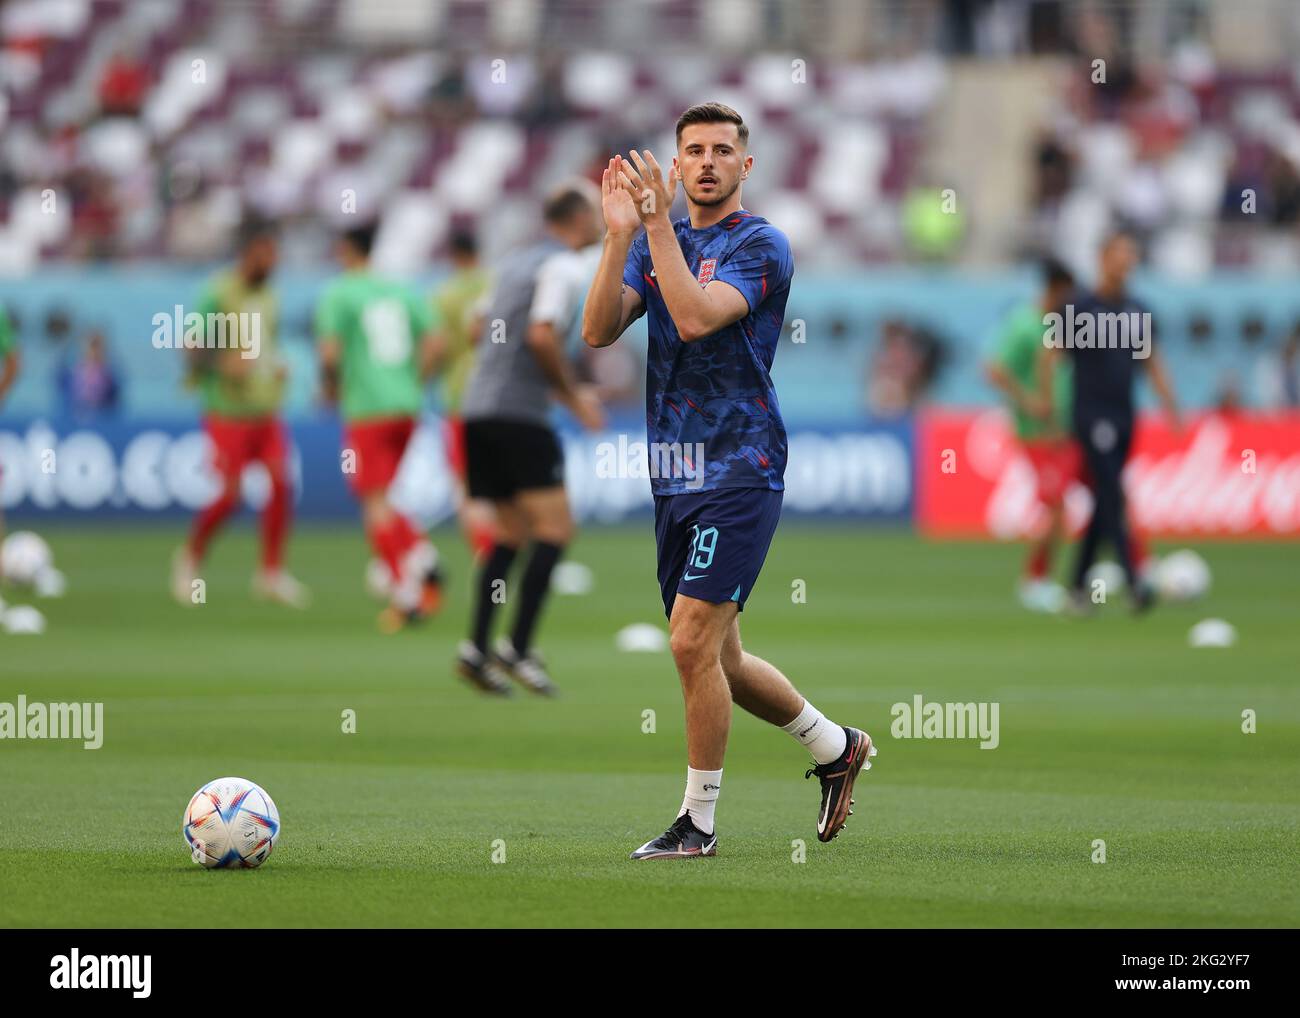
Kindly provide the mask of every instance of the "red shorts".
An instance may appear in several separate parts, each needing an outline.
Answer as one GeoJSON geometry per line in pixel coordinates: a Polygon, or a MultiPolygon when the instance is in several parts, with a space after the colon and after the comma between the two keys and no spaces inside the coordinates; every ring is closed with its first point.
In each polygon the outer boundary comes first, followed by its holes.
{"type": "Polygon", "coordinates": [[[209,416],[204,419],[204,429],[213,445],[213,467],[225,482],[237,481],[246,465],[253,462],[262,462],[272,474],[283,476],[286,471],[288,444],[282,422],[275,417],[239,418],[209,416]]]}
{"type": "Polygon", "coordinates": [[[466,478],[467,466],[465,423],[460,417],[449,415],[443,421],[443,435],[446,460],[453,473],[463,482],[466,478]]]}
{"type": "Polygon", "coordinates": [[[1022,447],[1034,470],[1036,477],[1036,493],[1040,502],[1048,506],[1061,504],[1070,485],[1077,480],[1082,480],[1083,462],[1080,447],[1072,438],[1027,441],[1022,443],[1022,447]]]}
{"type": "Polygon", "coordinates": [[[395,477],[408,444],[416,426],[416,420],[411,417],[404,417],[352,422],[347,424],[344,431],[344,449],[354,453],[353,471],[347,471],[345,462],[345,475],[355,494],[360,495],[386,491],[395,477]]]}

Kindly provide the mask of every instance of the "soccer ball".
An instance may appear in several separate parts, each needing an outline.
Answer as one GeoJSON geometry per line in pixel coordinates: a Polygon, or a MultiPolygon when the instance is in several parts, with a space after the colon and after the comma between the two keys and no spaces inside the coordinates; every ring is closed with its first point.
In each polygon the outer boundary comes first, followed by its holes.
{"type": "Polygon", "coordinates": [[[29,531],[19,531],[8,535],[0,549],[0,571],[7,581],[23,586],[33,585],[40,574],[52,566],[52,553],[47,543],[38,535],[29,531]]]}
{"type": "Polygon", "coordinates": [[[1103,560],[1095,563],[1088,572],[1086,581],[1091,589],[1099,580],[1107,597],[1121,593],[1125,590],[1127,584],[1125,574],[1119,563],[1108,560],[1103,560]]]}
{"type": "Polygon", "coordinates": [[[578,562],[560,562],[555,566],[551,579],[550,589],[559,595],[580,596],[589,594],[594,586],[594,574],[590,567],[578,562]]]}
{"type": "Polygon", "coordinates": [[[274,803],[261,786],[240,777],[223,777],[205,784],[192,797],[183,817],[183,834],[195,862],[207,868],[235,867],[254,868],[261,865],[271,854],[280,831],[279,813],[274,803]]]}
{"type": "Polygon", "coordinates": [[[1160,561],[1158,572],[1158,585],[1162,597],[1173,602],[1194,600],[1203,596],[1208,592],[1211,580],[1210,570],[1204,559],[1194,551],[1185,549],[1172,553],[1160,561]]]}
{"type": "Polygon", "coordinates": [[[1207,618],[1192,626],[1188,636],[1189,645],[1195,648],[1225,648],[1233,646],[1236,641],[1236,630],[1231,624],[1224,620],[1216,618],[1207,618]]]}
{"type": "Polygon", "coordinates": [[[60,598],[66,593],[67,585],[66,578],[62,572],[51,566],[38,572],[32,584],[36,594],[43,598],[60,598]]]}
{"type": "Polygon", "coordinates": [[[38,635],[44,632],[46,627],[45,619],[39,610],[34,607],[23,605],[18,605],[0,613],[0,625],[6,633],[13,635],[38,635]]]}

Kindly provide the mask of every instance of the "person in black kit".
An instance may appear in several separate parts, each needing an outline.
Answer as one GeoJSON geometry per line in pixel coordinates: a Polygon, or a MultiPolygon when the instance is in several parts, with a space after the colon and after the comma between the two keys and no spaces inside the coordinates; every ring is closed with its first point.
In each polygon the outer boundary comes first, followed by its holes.
{"type": "Polygon", "coordinates": [[[1134,383],[1139,365],[1145,364],[1150,381],[1175,431],[1180,425],[1174,396],[1161,360],[1155,350],[1151,314],[1127,290],[1128,276],[1140,258],[1134,236],[1117,230],[1102,244],[1095,290],[1077,290],[1054,323],[1045,322],[1049,356],[1041,359],[1040,391],[1047,406],[1051,405],[1051,371],[1058,356],[1069,356],[1073,366],[1072,427],[1083,452],[1095,501],[1092,517],[1080,544],[1071,586],[1071,602],[1077,611],[1088,612],[1092,606],[1084,585],[1103,539],[1113,546],[1123,568],[1136,611],[1144,611],[1154,602],[1154,592],[1135,570],[1126,514],[1122,475],[1132,442],[1135,417],[1134,383]]]}

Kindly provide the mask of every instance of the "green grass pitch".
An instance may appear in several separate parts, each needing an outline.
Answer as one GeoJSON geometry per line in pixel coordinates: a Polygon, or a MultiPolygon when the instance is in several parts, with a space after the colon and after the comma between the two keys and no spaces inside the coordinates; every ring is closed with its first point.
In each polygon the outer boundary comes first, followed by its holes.
{"type": "Polygon", "coordinates": [[[1300,719],[1296,602],[1300,544],[1206,544],[1215,584],[1208,600],[1135,620],[1117,603],[1089,622],[1029,616],[1011,597],[1019,550],[987,544],[929,544],[904,532],[785,524],[742,622],[748,648],[778,664],[824,713],[872,732],[881,754],[858,786],[856,816],[833,845],[816,842],[817,786],[802,779],[807,755],[788,737],[739,712],[731,732],[716,859],[634,864],[626,853],[667,826],[679,803],[685,764],[681,696],[669,655],[618,653],[613,633],[633,621],[661,622],[650,526],[584,532],[569,556],[595,569],[594,592],[551,601],[540,642],[565,693],[559,700],[486,701],[451,676],[449,663],[467,617],[468,561],[457,535],[436,534],[454,579],[444,615],[424,630],[382,637],[361,581],[366,553],[358,530],[300,530],[292,546],[293,564],[317,595],[308,613],[258,606],[246,593],[255,547],[250,529],[236,528],[213,549],[206,606],[184,611],[166,599],[167,557],[180,532],[121,526],[45,530],[71,586],[66,599],[41,603],[50,626],[44,637],[0,637],[0,700],[104,701],[106,742],[95,752],[67,742],[0,742],[0,921],[4,926],[770,926],[1294,926],[1299,923],[1300,719]],[[284,833],[270,861],[258,871],[205,871],[190,862],[180,834],[180,814],[196,787],[226,773],[262,783],[280,807],[284,833]],[[1001,745],[891,738],[890,706],[920,693],[929,701],[1000,702],[1001,745]],[[1206,615],[1230,619],[1241,636],[1232,650],[1190,650],[1186,630],[1206,615]],[[1257,734],[1242,734],[1242,710],[1257,711],[1257,734]],[[356,710],[357,733],[342,733],[343,710],[356,710]],[[791,601],[794,580],[806,581],[806,604],[791,601]],[[656,711],[656,732],[643,734],[643,711],[656,711]],[[1094,839],[1105,840],[1106,862],[1092,862],[1094,839]]]}

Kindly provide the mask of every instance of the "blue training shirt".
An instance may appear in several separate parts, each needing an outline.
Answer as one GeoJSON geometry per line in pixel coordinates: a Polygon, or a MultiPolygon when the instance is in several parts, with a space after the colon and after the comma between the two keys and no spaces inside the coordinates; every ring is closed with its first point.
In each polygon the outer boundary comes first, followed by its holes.
{"type": "MultiPolygon", "coordinates": [[[[1105,416],[1131,425],[1135,414],[1135,386],[1140,363],[1130,348],[1101,346],[1094,348],[1066,348],[1073,365],[1073,416],[1077,429],[1087,432],[1096,419],[1105,416]]],[[[1079,289],[1068,301],[1075,316],[1090,315],[1095,323],[1107,318],[1127,317],[1130,328],[1135,335],[1149,309],[1144,304],[1127,294],[1113,303],[1094,291],[1079,289]]],[[[1094,332],[1100,327],[1094,324],[1094,332]]]]}
{"type": "Polygon", "coordinates": [[[765,220],[741,209],[706,229],[693,229],[685,216],[673,225],[687,264],[703,286],[715,278],[737,288],[749,304],[750,314],[713,334],[690,343],[682,342],[659,290],[645,232],[637,237],[629,251],[622,280],[642,297],[648,321],[647,413],[652,493],[670,495],[725,488],[752,487],[783,491],[788,442],[770,372],[781,330],[793,272],[792,254],[786,235],[765,220]],[[656,449],[679,448],[686,459],[686,475],[656,476],[656,449]],[[697,448],[703,449],[703,471],[695,461],[697,448]]]}

